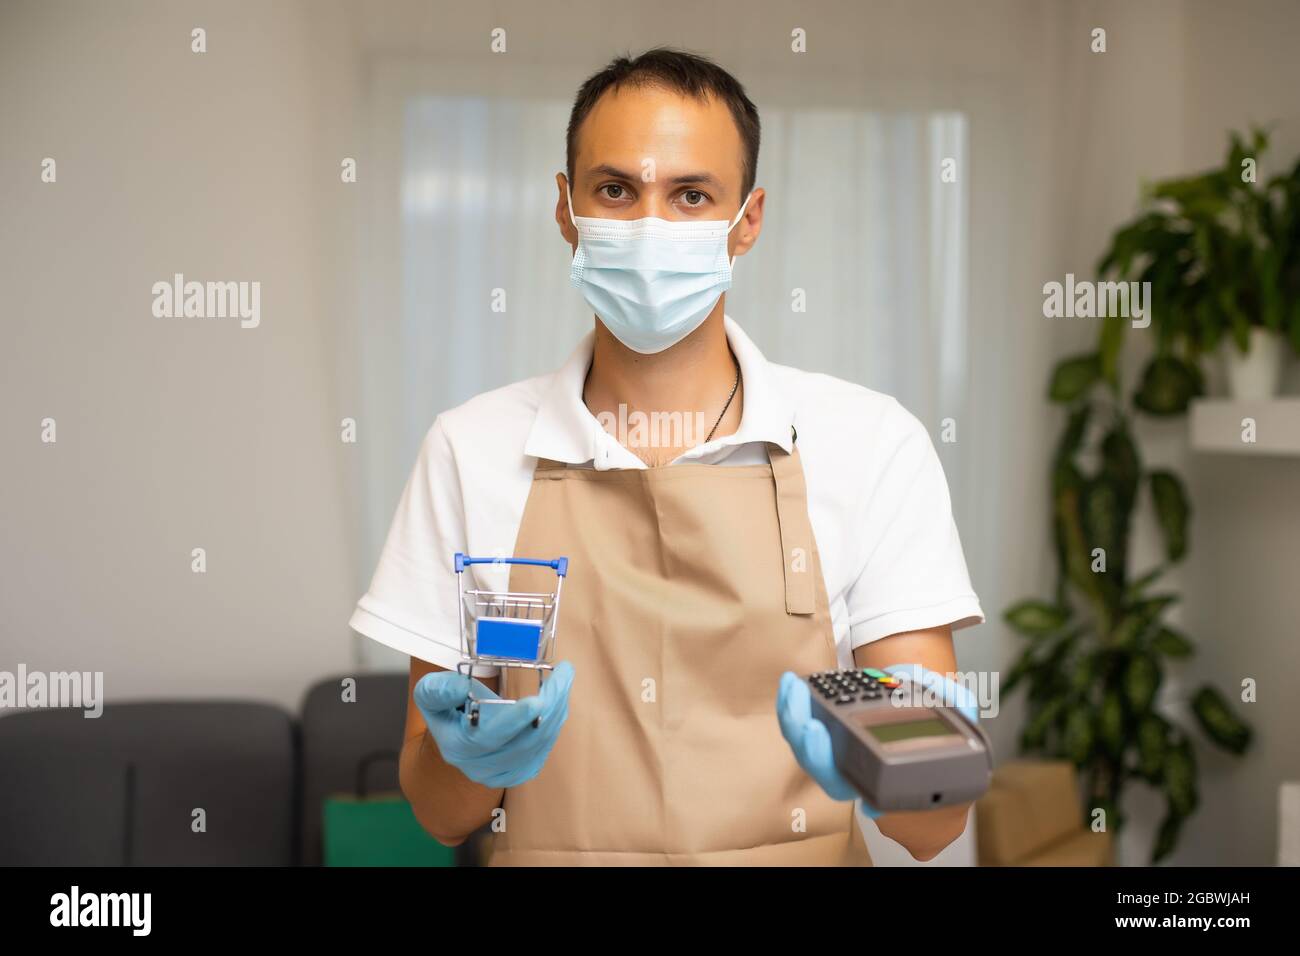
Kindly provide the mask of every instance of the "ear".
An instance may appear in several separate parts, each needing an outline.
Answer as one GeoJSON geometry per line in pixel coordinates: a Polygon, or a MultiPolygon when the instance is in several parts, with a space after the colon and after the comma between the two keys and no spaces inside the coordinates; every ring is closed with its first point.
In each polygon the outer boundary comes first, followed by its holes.
{"type": "Polygon", "coordinates": [[[756,188],[751,196],[741,219],[736,225],[731,234],[729,243],[731,256],[742,256],[756,243],[762,227],[765,201],[765,189],[756,188]]]}
{"type": "Polygon", "coordinates": [[[578,234],[571,220],[566,192],[566,178],[564,173],[556,173],[556,180],[558,195],[555,216],[556,222],[565,241],[569,243],[575,254],[578,244],[578,234]]]}

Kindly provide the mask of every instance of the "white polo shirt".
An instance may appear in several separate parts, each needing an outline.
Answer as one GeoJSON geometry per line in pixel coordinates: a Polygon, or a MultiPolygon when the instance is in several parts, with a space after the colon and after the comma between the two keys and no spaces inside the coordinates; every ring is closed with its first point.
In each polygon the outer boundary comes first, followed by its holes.
{"type": "MultiPolygon", "coordinates": [[[[892,398],[842,380],[769,363],[736,323],[726,316],[724,328],[744,379],[742,420],[737,432],[691,448],[672,463],[694,462],[727,466],[767,462],[767,441],[789,450],[794,425],[806,482],[809,516],[820,554],[840,666],[852,666],[852,649],[891,634],[949,624],[955,629],[985,620],[969,578],[942,468],[925,427],[892,398]]],[[[512,556],[538,457],[602,470],[644,468],[645,464],[602,427],[581,400],[593,349],[594,333],[588,333],[560,370],[481,394],[434,419],[402,496],[371,584],[349,621],[355,630],[398,651],[449,669],[461,659],[454,552],[486,557],[512,556]]],[[[506,589],[508,566],[476,565],[467,571],[479,587],[506,589]]]]}

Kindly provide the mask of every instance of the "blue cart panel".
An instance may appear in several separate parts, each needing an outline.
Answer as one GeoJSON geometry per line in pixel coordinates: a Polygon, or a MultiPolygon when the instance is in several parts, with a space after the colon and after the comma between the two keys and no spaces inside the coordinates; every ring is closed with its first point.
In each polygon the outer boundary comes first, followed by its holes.
{"type": "Polygon", "coordinates": [[[484,618],[477,621],[475,650],[478,656],[505,658],[524,661],[537,661],[540,653],[542,633],[542,622],[496,618],[484,618]]]}

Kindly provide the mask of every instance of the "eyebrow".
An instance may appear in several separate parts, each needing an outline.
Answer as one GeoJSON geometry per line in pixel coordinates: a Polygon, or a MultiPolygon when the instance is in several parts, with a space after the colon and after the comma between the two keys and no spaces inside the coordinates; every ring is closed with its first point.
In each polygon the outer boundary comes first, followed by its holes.
{"type": "MultiPolygon", "coordinates": [[[[693,172],[673,177],[666,181],[671,185],[699,184],[717,186],[721,185],[719,179],[707,172],[693,172]]],[[[636,182],[640,180],[639,175],[628,172],[608,164],[601,164],[587,169],[588,175],[603,175],[630,182],[636,182]]]]}

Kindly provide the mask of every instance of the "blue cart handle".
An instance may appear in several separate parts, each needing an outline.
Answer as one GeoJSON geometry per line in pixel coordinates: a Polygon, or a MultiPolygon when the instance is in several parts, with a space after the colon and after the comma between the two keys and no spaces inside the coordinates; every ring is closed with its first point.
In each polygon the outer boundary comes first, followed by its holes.
{"type": "Polygon", "coordinates": [[[556,571],[558,577],[565,577],[567,573],[568,561],[567,556],[549,560],[543,559],[513,558],[487,557],[473,557],[457,552],[454,556],[456,574],[462,573],[466,566],[477,564],[493,564],[524,565],[544,567],[548,567],[556,571]]]}

